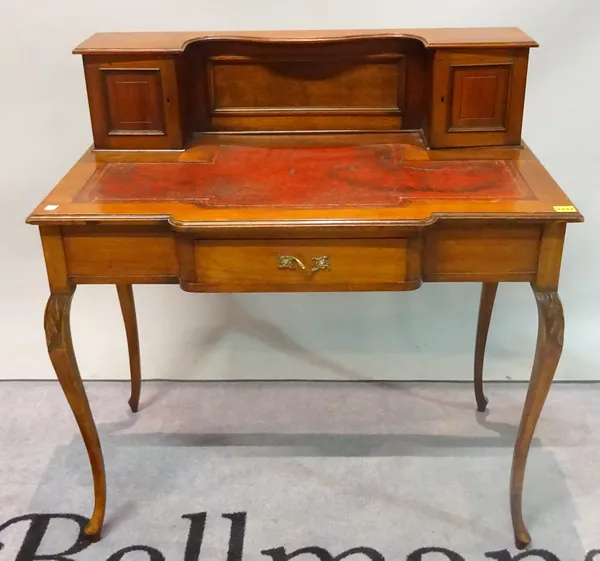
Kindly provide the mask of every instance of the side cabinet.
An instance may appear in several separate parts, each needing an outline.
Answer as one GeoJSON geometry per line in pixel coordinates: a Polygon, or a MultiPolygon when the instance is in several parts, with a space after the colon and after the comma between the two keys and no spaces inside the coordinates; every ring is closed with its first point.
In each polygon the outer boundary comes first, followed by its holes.
{"type": "Polygon", "coordinates": [[[169,56],[148,57],[115,55],[103,56],[88,55],[83,58],[95,147],[101,149],[127,150],[132,149],[184,149],[184,143],[181,122],[178,81],[175,57],[169,56]]]}
{"type": "Polygon", "coordinates": [[[428,140],[432,148],[495,146],[516,146],[520,144],[529,49],[490,49],[475,52],[464,50],[437,50],[433,56],[431,113],[428,140]]]}

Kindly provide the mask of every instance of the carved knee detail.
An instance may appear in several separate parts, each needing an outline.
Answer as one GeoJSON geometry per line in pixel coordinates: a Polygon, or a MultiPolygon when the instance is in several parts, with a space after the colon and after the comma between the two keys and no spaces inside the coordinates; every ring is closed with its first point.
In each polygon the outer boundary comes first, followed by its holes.
{"type": "Polygon", "coordinates": [[[44,325],[48,350],[51,351],[58,348],[64,348],[66,344],[67,329],[69,329],[69,317],[70,305],[72,300],[73,292],[70,293],[52,294],[48,300],[45,312],[44,325]]]}

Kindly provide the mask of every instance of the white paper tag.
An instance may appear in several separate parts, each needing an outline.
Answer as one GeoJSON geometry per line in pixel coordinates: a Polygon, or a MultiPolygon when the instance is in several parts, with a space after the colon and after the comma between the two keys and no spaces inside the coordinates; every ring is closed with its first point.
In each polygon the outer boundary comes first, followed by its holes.
{"type": "Polygon", "coordinates": [[[48,205],[46,206],[45,206],[44,210],[49,211],[55,210],[57,209],[59,205],[48,205]]]}

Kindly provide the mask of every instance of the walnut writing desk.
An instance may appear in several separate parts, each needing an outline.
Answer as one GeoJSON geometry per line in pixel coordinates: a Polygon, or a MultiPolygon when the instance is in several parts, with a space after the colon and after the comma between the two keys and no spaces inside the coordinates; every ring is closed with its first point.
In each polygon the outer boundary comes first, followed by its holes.
{"type": "Polygon", "coordinates": [[[475,391],[478,410],[485,410],[487,402],[482,390],[482,365],[493,303],[499,282],[530,282],[539,310],[539,333],[532,374],[516,442],[510,485],[511,509],[517,546],[523,547],[531,541],[521,513],[523,479],[530,442],[562,351],[564,318],[557,290],[566,224],[583,218],[520,138],[529,49],[537,43],[516,28],[257,33],[111,33],[94,35],[74,51],[82,54],[95,144],[28,218],[28,223],[39,225],[51,292],[44,317],[49,355],[79,426],[90,457],[95,489],[95,507],[85,534],[98,539],[103,524],[106,496],[105,474],[99,438],[73,352],[68,313],[76,284],[115,283],[125,321],[132,376],[131,409],[137,411],[141,384],[139,350],[132,284],[173,283],[190,292],[356,291],[417,289],[423,282],[466,281],[483,283],[475,350],[475,391]]]}

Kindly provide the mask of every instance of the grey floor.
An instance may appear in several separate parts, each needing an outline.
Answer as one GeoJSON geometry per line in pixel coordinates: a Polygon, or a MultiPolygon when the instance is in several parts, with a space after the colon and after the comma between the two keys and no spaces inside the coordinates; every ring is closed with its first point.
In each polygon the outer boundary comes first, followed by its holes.
{"type": "MultiPolygon", "coordinates": [[[[488,385],[489,413],[476,413],[470,384],[257,382],[144,383],[140,413],[134,415],[127,410],[128,384],[116,382],[94,382],[87,385],[102,440],[108,479],[108,507],[104,539],[66,557],[75,560],[104,560],[124,548],[144,545],[155,549],[129,553],[112,559],[141,560],[227,561],[232,513],[246,513],[243,561],[277,559],[305,547],[322,547],[334,557],[354,547],[370,547],[369,554],[356,554],[348,559],[400,560],[421,547],[444,547],[467,559],[483,558],[486,553],[507,549],[514,555],[508,506],[508,480],[513,444],[526,386],[521,384],[488,385]],[[196,522],[207,516],[199,557],[188,542],[191,520],[182,516],[197,513],[196,522]]],[[[68,550],[76,539],[78,526],[73,520],[52,517],[44,534],[43,519],[29,514],[62,513],[89,516],[92,503],[91,479],[85,450],[59,386],[52,382],[1,382],[0,387],[0,545],[0,561],[14,560],[25,545],[46,556],[68,550]],[[40,545],[31,546],[35,532],[45,535],[40,545]]],[[[584,560],[589,551],[600,547],[600,488],[598,484],[600,457],[600,384],[557,384],[551,392],[533,444],[525,490],[525,516],[534,539],[534,546],[552,552],[559,560],[584,560]]],[[[240,549],[242,515],[236,515],[236,533],[240,549]]],[[[447,559],[447,555],[433,553],[423,556],[423,560],[447,559]]],[[[306,553],[296,559],[311,561],[319,556],[306,553]]]]}

